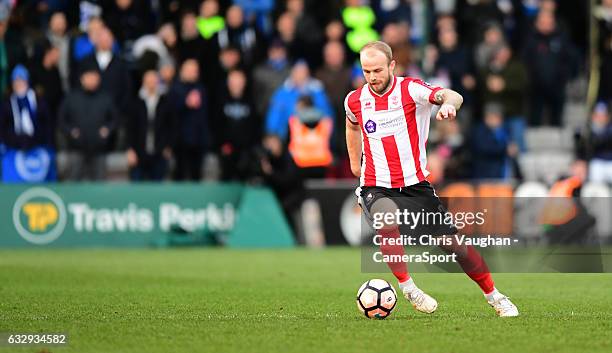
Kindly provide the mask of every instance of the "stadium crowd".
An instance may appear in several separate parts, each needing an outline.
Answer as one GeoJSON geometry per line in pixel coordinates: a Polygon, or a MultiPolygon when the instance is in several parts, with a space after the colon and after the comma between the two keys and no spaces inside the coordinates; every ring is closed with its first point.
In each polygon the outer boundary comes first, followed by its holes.
{"type": "Polygon", "coordinates": [[[525,0],[361,0],[330,1],[298,0],[111,1],[43,0],[16,1],[4,0],[0,2],[0,89],[3,94],[0,117],[0,148],[6,159],[10,152],[47,148],[51,167],[55,164],[56,151],[63,155],[60,180],[107,180],[108,155],[122,153],[132,180],[201,180],[210,163],[203,164],[204,156],[216,156],[220,180],[262,180],[281,193],[292,189],[306,178],[351,178],[344,142],[344,96],[365,83],[357,59],[361,45],[380,38],[392,46],[397,63],[396,74],[422,78],[433,84],[452,88],[463,95],[466,101],[457,121],[434,125],[428,146],[434,181],[469,179],[520,179],[523,174],[519,157],[531,150],[525,135],[529,129],[545,126],[573,129],[575,159],[587,166],[593,180],[612,182],[612,127],[609,104],[612,99],[612,0],[602,0],[594,9],[585,1],[525,0]],[[578,82],[588,76],[590,57],[588,24],[591,14],[598,20],[599,89],[592,113],[567,120],[565,109],[572,99],[587,104],[578,82]]]}

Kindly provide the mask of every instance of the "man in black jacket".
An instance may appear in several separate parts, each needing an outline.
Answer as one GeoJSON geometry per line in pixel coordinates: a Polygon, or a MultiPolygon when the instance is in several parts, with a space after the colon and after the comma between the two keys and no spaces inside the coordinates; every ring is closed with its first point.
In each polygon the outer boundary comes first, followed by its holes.
{"type": "Polygon", "coordinates": [[[83,59],[82,66],[91,67],[96,67],[100,74],[101,80],[100,89],[111,96],[116,106],[122,114],[127,114],[132,96],[131,80],[127,66],[124,60],[113,52],[114,40],[112,33],[108,28],[102,28],[98,34],[96,40],[96,49],[93,54],[83,59]]]}
{"type": "Polygon", "coordinates": [[[554,13],[547,11],[540,11],[535,22],[535,29],[526,40],[525,48],[523,53],[528,73],[531,91],[529,95],[531,108],[530,125],[535,126],[543,125],[544,113],[547,109],[550,114],[548,119],[551,125],[560,126],[562,122],[563,110],[566,101],[565,92],[565,87],[572,75],[576,65],[575,49],[564,33],[558,27],[554,13]]]}
{"type": "Polygon", "coordinates": [[[168,97],[160,92],[158,75],[156,71],[150,70],[144,73],[138,98],[133,105],[127,127],[128,145],[127,158],[131,169],[130,176],[133,181],[148,180],[160,181],[164,179],[168,168],[168,162],[172,155],[172,146],[175,141],[175,127],[176,119],[168,97]]]}
{"type": "Polygon", "coordinates": [[[215,135],[220,148],[223,174],[223,180],[244,180],[248,178],[250,172],[248,167],[251,163],[252,153],[255,143],[261,139],[258,133],[258,122],[255,117],[255,110],[252,102],[246,92],[247,78],[245,73],[240,70],[233,70],[228,73],[227,85],[223,87],[225,95],[218,106],[216,114],[217,125],[220,128],[215,135]]]}
{"type": "Polygon", "coordinates": [[[84,66],[80,77],[81,89],[70,92],[60,107],[59,116],[59,125],[67,140],[70,153],[67,179],[79,181],[84,179],[91,180],[103,180],[106,174],[105,162],[106,152],[110,147],[110,138],[116,130],[118,123],[118,113],[112,98],[100,89],[100,75],[95,67],[84,66]]]}
{"type": "Polygon", "coordinates": [[[202,174],[202,167],[203,157],[210,143],[210,136],[208,127],[207,108],[207,102],[203,86],[199,82],[199,67],[196,59],[187,59],[181,66],[179,81],[174,85],[171,92],[173,108],[178,117],[177,138],[175,147],[176,165],[174,179],[180,181],[185,180],[200,181],[202,174]]]}

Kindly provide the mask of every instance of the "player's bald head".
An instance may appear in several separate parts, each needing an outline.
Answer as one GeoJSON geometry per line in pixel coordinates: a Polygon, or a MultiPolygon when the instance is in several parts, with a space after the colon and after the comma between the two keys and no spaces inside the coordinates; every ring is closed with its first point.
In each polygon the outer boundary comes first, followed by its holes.
{"type": "Polygon", "coordinates": [[[389,65],[393,59],[392,58],[393,56],[391,47],[387,43],[380,41],[375,41],[365,44],[360,51],[360,55],[361,61],[368,60],[374,60],[378,59],[382,57],[386,60],[387,65],[389,65]]]}
{"type": "Polygon", "coordinates": [[[382,95],[390,85],[393,72],[395,68],[395,62],[392,58],[392,51],[388,44],[380,41],[377,41],[366,44],[360,51],[360,57],[361,67],[367,82],[374,91],[382,95]]]}

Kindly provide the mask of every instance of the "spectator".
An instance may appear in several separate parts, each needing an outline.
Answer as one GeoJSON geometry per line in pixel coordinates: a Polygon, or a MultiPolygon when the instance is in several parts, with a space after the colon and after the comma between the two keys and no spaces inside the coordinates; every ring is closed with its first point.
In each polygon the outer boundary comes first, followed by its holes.
{"type": "Polygon", "coordinates": [[[174,83],[174,79],[176,74],[176,68],[174,63],[167,63],[160,67],[159,73],[161,81],[160,82],[160,92],[164,93],[168,93],[174,83]]]}
{"type": "MultiPolygon", "coordinates": [[[[195,23],[196,29],[200,33],[200,37],[187,41],[191,45],[196,45],[196,47],[189,47],[187,56],[183,55],[183,58],[197,58],[202,72],[202,80],[208,93],[212,93],[216,92],[216,83],[214,79],[210,79],[211,73],[215,73],[220,70],[219,58],[220,50],[218,34],[227,26],[224,17],[220,15],[219,3],[218,0],[206,0],[201,3],[199,15],[195,23]]],[[[183,21],[183,31],[186,35],[190,35],[194,30],[194,24],[190,16],[183,21]]],[[[178,45],[182,53],[186,53],[182,45],[178,45]]]]}
{"type": "Polygon", "coordinates": [[[178,39],[176,30],[173,24],[167,23],[161,26],[157,32],[157,36],[161,39],[164,45],[169,56],[166,61],[163,56],[159,58],[161,59],[160,68],[170,63],[176,64],[180,58],[180,55],[178,45],[178,39]]]}
{"type": "Polygon", "coordinates": [[[158,72],[151,70],[144,73],[140,91],[131,111],[127,132],[129,148],[127,152],[127,158],[130,169],[131,180],[138,181],[147,180],[160,181],[164,179],[167,173],[169,162],[172,156],[172,147],[176,140],[175,133],[176,117],[168,97],[160,91],[158,72]]]}
{"type": "Polygon", "coordinates": [[[295,224],[296,214],[300,209],[305,196],[304,187],[304,183],[292,158],[280,137],[273,135],[269,135],[263,138],[263,149],[258,159],[264,184],[272,189],[280,202],[286,217],[295,232],[296,228],[295,224]]]}
{"type": "Polygon", "coordinates": [[[247,94],[247,78],[245,73],[240,70],[231,70],[228,75],[225,93],[218,110],[217,117],[219,128],[221,157],[223,173],[222,180],[246,180],[249,176],[249,171],[250,159],[252,156],[251,152],[257,141],[259,141],[257,121],[255,117],[255,110],[252,103],[247,94]]]}
{"type": "Polygon", "coordinates": [[[59,115],[59,123],[60,129],[67,138],[69,153],[69,165],[67,179],[72,181],[91,180],[103,180],[106,176],[106,152],[110,147],[110,139],[118,125],[118,113],[112,97],[100,88],[101,84],[101,77],[96,65],[83,65],[80,77],[81,88],[70,92],[65,99],[60,108],[59,115]]]}
{"type": "Polygon", "coordinates": [[[210,133],[208,128],[207,104],[204,89],[199,82],[199,67],[195,59],[188,59],[181,66],[179,80],[172,89],[173,106],[178,117],[177,140],[174,150],[176,159],[176,167],[174,173],[174,179],[178,181],[188,180],[199,181],[202,176],[202,161],[210,142],[210,133]]]}
{"type": "Polygon", "coordinates": [[[605,103],[601,102],[594,107],[589,124],[586,128],[584,132],[580,132],[577,136],[577,154],[579,159],[588,161],[589,177],[589,181],[612,183],[612,123],[610,120],[610,111],[608,107],[605,103]]]}
{"type": "Polygon", "coordinates": [[[387,1],[373,2],[373,7],[375,11],[377,18],[379,21],[379,29],[384,27],[390,23],[403,21],[407,21],[412,18],[412,13],[410,5],[410,1],[402,0],[398,0],[396,1],[387,1]]]}
{"type": "Polygon", "coordinates": [[[530,125],[537,126],[542,124],[545,108],[550,112],[549,121],[553,126],[560,126],[565,102],[565,88],[573,68],[573,49],[566,36],[557,29],[556,20],[554,14],[548,11],[540,11],[536,18],[535,29],[527,39],[524,51],[524,59],[530,79],[530,106],[531,110],[530,125]]]}
{"type": "MultiPolygon", "coordinates": [[[[223,88],[227,86],[227,80],[229,72],[241,67],[241,53],[237,47],[229,46],[221,50],[217,63],[218,67],[216,70],[208,70],[204,71],[205,79],[205,89],[208,95],[208,102],[220,102],[224,97],[224,90],[223,88]]],[[[218,131],[221,127],[217,125],[218,121],[214,120],[210,120],[210,126],[211,131],[218,131]]],[[[210,110],[208,112],[210,116],[214,116],[216,111],[210,110]]],[[[209,109],[213,109],[212,104],[209,109]]]]}
{"type": "Polygon", "coordinates": [[[518,151],[518,147],[514,144],[510,142],[510,137],[508,132],[504,127],[502,107],[498,104],[489,103],[485,108],[485,115],[483,123],[480,123],[474,128],[472,136],[473,166],[473,177],[477,179],[507,179],[510,175],[510,161],[508,157],[514,157],[518,151]]]}
{"type": "Polygon", "coordinates": [[[277,31],[280,39],[283,43],[288,53],[288,57],[292,58],[292,59],[301,57],[302,50],[300,47],[300,43],[296,37],[296,20],[293,14],[289,12],[285,12],[279,16],[276,26],[277,31]]]}
{"type": "Polygon", "coordinates": [[[208,44],[202,38],[198,30],[196,17],[194,13],[189,10],[182,15],[181,20],[180,33],[178,46],[180,49],[180,55],[179,62],[183,62],[188,59],[196,58],[200,58],[200,64],[204,67],[203,63],[208,63],[207,58],[212,61],[211,57],[216,58],[216,53],[207,53],[205,57],[202,55],[204,48],[208,44]]]}
{"type": "Polygon", "coordinates": [[[6,93],[9,87],[11,70],[20,62],[25,62],[26,58],[26,54],[25,49],[22,43],[23,41],[20,35],[14,31],[12,27],[9,29],[10,6],[6,3],[1,3],[0,6],[0,96],[6,93]]]}
{"type": "Polygon", "coordinates": [[[270,17],[270,13],[274,10],[275,0],[234,0],[233,3],[243,9],[245,17],[248,23],[255,23],[259,31],[260,31],[268,36],[272,33],[272,27],[270,17]]]}
{"type": "Polygon", "coordinates": [[[463,95],[465,100],[465,104],[471,104],[471,97],[470,93],[475,87],[476,82],[472,72],[472,65],[471,56],[465,47],[459,44],[458,39],[458,34],[454,28],[444,28],[439,31],[439,51],[437,59],[436,68],[438,71],[443,70],[449,74],[451,82],[452,89],[463,95]]]}
{"type": "Polygon", "coordinates": [[[472,45],[476,43],[483,29],[483,24],[492,22],[503,23],[503,14],[496,0],[464,0],[457,3],[458,24],[457,28],[461,31],[460,35],[465,40],[468,45],[472,45]]]}
{"type": "Polygon", "coordinates": [[[593,9],[593,14],[599,23],[600,43],[600,49],[602,50],[609,44],[604,42],[610,38],[612,34],[612,0],[601,0],[601,5],[597,6],[593,9]]]}
{"type": "Polygon", "coordinates": [[[67,23],[66,16],[61,12],[56,12],[51,17],[49,23],[49,28],[47,34],[47,39],[51,44],[51,45],[59,50],[58,65],[57,65],[61,80],[61,85],[64,92],[68,91],[70,87],[70,39],[67,33],[67,23]]]}
{"type": "Polygon", "coordinates": [[[382,34],[382,40],[386,42],[392,48],[395,61],[396,61],[396,65],[401,67],[400,73],[402,77],[412,62],[412,50],[410,44],[410,29],[408,24],[404,22],[399,22],[395,23],[393,22],[387,24],[384,28],[382,34]]]}
{"type": "Polygon", "coordinates": [[[344,25],[348,30],[346,37],[347,43],[352,52],[357,54],[364,45],[379,38],[378,34],[374,27],[376,23],[376,16],[371,6],[365,4],[365,2],[361,0],[344,0],[345,7],[342,11],[342,18],[344,25]]]}
{"type": "Polygon", "coordinates": [[[300,44],[298,48],[300,50],[296,54],[295,58],[303,58],[313,67],[318,66],[321,62],[321,53],[320,49],[323,43],[323,33],[321,28],[314,17],[312,17],[306,8],[304,0],[287,0],[286,4],[288,13],[291,14],[295,21],[295,39],[300,44]]]}
{"type": "MultiPolygon", "coordinates": [[[[78,66],[79,62],[95,52],[95,43],[100,31],[105,28],[103,21],[97,17],[92,17],[87,23],[87,32],[80,35],[75,38],[72,47],[72,67],[76,73],[81,72],[74,66],[78,66]]],[[[76,77],[75,81],[77,82],[81,77],[76,77]]]]}
{"type": "Polygon", "coordinates": [[[206,40],[212,39],[214,35],[225,28],[225,19],[219,15],[219,4],[217,0],[206,0],[201,3],[200,8],[199,15],[197,18],[197,29],[202,37],[206,40]]]}
{"type": "Polygon", "coordinates": [[[305,61],[300,61],[292,68],[291,75],[279,89],[273,95],[267,115],[266,120],[266,133],[276,135],[284,139],[287,137],[287,129],[289,117],[295,113],[295,107],[300,96],[307,95],[312,97],[315,107],[322,111],[323,114],[334,119],[334,114],[321,82],[315,79],[311,78],[308,66],[305,61]]]}
{"type": "Polygon", "coordinates": [[[483,35],[483,40],[477,46],[475,50],[475,63],[477,70],[481,71],[485,69],[493,59],[494,55],[503,47],[506,46],[506,43],[503,32],[497,23],[489,23],[486,28],[483,35]]]}
{"type": "Polygon", "coordinates": [[[362,87],[366,84],[366,82],[361,66],[359,62],[355,62],[351,68],[351,87],[353,91],[362,87]]]}
{"type": "Polygon", "coordinates": [[[526,151],[526,147],[524,137],[526,126],[526,119],[524,107],[525,103],[525,94],[527,87],[527,78],[525,69],[523,65],[520,61],[513,59],[511,49],[507,46],[501,46],[493,55],[491,60],[481,73],[481,78],[483,94],[483,101],[488,102],[499,102],[501,105],[506,117],[506,124],[511,136],[511,141],[519,145],[521,151],[526,151]]]}
{"type": "Polygon", "coordinates": [[[345,124],[344,99],[346,95],[351,89],[351,69],[345,65],[345,53],[344,46],[338,42],[330,42],[325,45],[324,50],[324,65],[316,72],[316,78],[322,82],[327,93],[337,119],[334,125],[336,126],[334,141],[333,145],[337,148],[340,156],[346,157],[345,141],[345,124]]]}
{"type": "MultiPolygon", "coordinates": [[[[345,29],[343,24],[340,20],[334,19],[327,24],[325,28],[325,42],[333,42],[337,41],[340,42],[344,42],[345,33],[345,29]]],[[[348,49],[345,42],[344,44],[347,49],[348,49]]]]}
{"type": "Polygon", "coordinates": [[[139,61],[139,68],[142,73],[151,69],[156,70],[160,69],[166,65],[173,64],[178,58],[178,54],[176,46],[177,39],[174,27],[170,24],[165,24],[160,27],[156,34],[147,34],[140,37],[133,43],[132,50],[132,56],[139,61]]]}
{"type": "Polygon", "coordinates": [[[331,118],[326,116],[320,111],[314,107],[311,96],[303,96],[298,100],[295,114],[289,120],[289,151],[297,167],[300,174],[304,179],[313,178],[324,178],[327,172],[327,168],[331,166],[333,159],[330,144],[332,138],[333,122],[331,118]]]}
{"type": "Polygon", "coordinates": [[[39,182],[56,181],[55,154],[52,148],[53,142],[54,121],[49,114],[43,97],[37,96],[29,86],[29,75],[27,69],[19,63],[12,72],[12,93],[2,105],[2,111],[0,111],[0,171],[1,181],[6,183],[39,182]]]}
{"type": "Polygon", "coordinates": [[[145,1],[121,0],[114,0],[103,11],[104,16],[104,21],[112,32],[115,37],[122,47],[131,47],[131,43],[143,35],[152,31],[152,24],[148,22],[150,21],[150,10],[148,7],[149,2],[145,1]]]}
{"type": "Polygon", "coordinates": [[[32,71],[32,85],[35,91],[44,98],[48,105],[50,112],[51,119],[55,121],[56,115],[65,93],[59,68],[60,60],[60,50],[45,40],[40,53],[35,56],[32,71]]]}
{"type": "Polygon", "coordinates": [[[217,35],[219,43],[219,47],[223,49],[232,46],[238,48],[242,55],[242,62],[247,68],[251,68],[261,57],[262,41],[259,34],[254,27],[245,22],[242,9],[239,6],[235,5],[229,8],[226,14],[227,26],[223,29],[219,31],[217,35]]]}
{"type": "Polygon", "coordinates": [[[594,16],[599,20],[599,33],[600,41],[599,45],[600,49],[601,61],[599,89],[598,99],[607,102],[612,102],[612,80],[608,79],[612,76],[612,0],[602,0],[602,4],[594,9],[594,16]]]}
{"type": "Polygon", "coordinates": [[[451,180],[457,180],[469,178],[471,172],[469,164],[469,156],[470,152],[459,124],[457,120],[450,121],[446,124],[436,124],[435,131],[430,138],[435,146],[432,155],[441,162],[436,174],[432,169],[433,179],[440,183],[446,179],[451,180]]]}
{"type": "Polygon", "coordinates": [[[111,30],[103,27],[98,33],[95,45],[95,52],[84,59],[82,65],[90,66],[96,66],[101,76],[101,83],[100,88],[112,97],[116,106],[122,114],[125,114],[129,108],[129,103],[132,97],[131,82],[127,66],[124,60],[113,52],[114,40],[111,30]]]}
{"type": "Polygon", "coordinates": [[[2,104],[2,114],[0,118],[0,139],[9,149],[22,150],[28,150],[40,146],[52,146],[53,142],[54,122],[49,114],[45,101],[32,90],[29,85],[29,72],[23,65],[19,64],[13,69],[11,77],[12,81],[12,92],[8,99],[2,104]]]}
{"type": "Polygon", "coordinates": [[[254,101],[256,112],[259,118],[263,120],[268,109],[270,100],[275,91],[279,88],[289,75],[290,69],[286,49],[281,40],[275,40],[269,45],[267,61],[259,65],[254,69],[253,76],[253,96],[257,98],[254,101]]]}

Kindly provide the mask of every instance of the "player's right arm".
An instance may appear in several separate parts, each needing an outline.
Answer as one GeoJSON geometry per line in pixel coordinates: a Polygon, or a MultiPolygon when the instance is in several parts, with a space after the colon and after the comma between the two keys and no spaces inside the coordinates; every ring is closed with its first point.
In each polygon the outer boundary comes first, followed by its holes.
{"type": "Polygon", "coordinates": [[[360,126],[351,121],[347,116],[346,123],[346,136],[347,150],[349,155],[351,170],[354,176],[359,177],[361,174],[361,154],[362,146],[360,126]]]}

